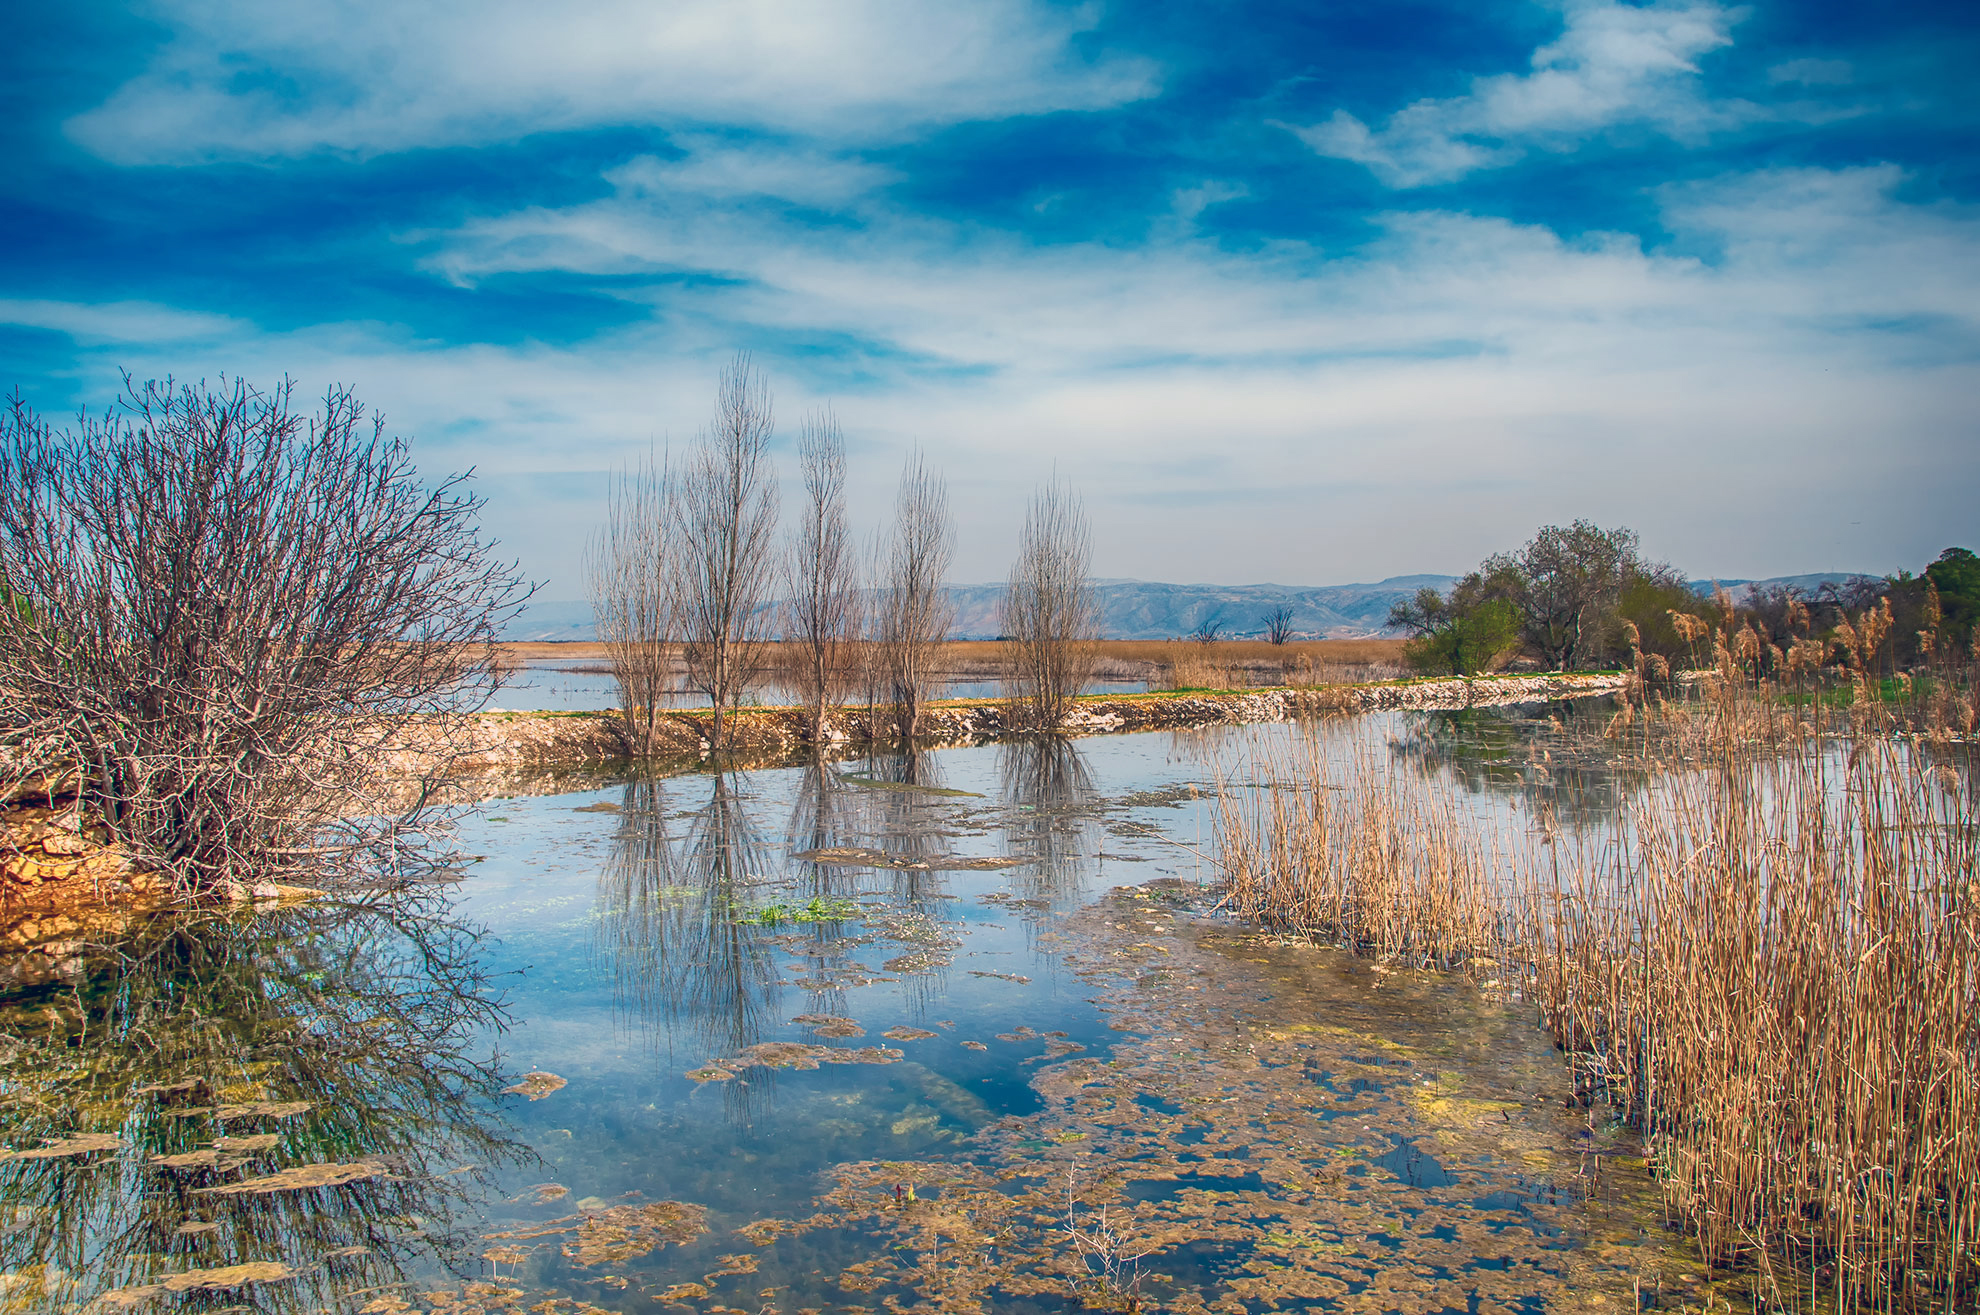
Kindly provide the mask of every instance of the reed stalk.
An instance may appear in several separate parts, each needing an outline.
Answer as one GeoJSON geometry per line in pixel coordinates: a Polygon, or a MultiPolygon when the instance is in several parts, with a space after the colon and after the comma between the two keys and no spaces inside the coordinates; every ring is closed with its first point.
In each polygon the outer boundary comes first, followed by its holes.
{"type": "Polygon", "coordinates": [[[1972,765],[1943,734],[1894,722],[1860,667],[1842,672],[1849,695],[1825,713],[1821,686],[1799,703],[1785,684],[1755,679],[1756,657],[1718,639],[1702,705],[1678,706],[1647,697],[1633,710],[1623,750],[1645,759],[1648,783],[1603,826],[1567,836],[1541,811],[1520,833],[1480,815],[1449,782],[1376,761],[1371,751],[1329,756],[1317,736],[1256,764],[1249,780],[1223,783],[1217,839],[1232,908],[1265,924],[1371,952],[1445,966],[1482,966],[1526,993],[1569,1058],[1571,1104],[1601,1103],[1642,1133],[1669,1213],[1714,1265],[1747,1269],[1773,1305],[1900,1311],[1972,1310],[1980,1292],[1980,1016],[1980,819],[1972,765]]]}

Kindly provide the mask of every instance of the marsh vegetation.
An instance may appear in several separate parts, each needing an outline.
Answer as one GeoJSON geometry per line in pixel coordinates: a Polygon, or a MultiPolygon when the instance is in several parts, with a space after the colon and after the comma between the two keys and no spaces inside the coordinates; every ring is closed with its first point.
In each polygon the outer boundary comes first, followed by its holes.
{"type": "Polygon", "coordinates": [[[1264,923],[1383,957],[1459,970],[1534,1001],[1575,1077],[1572,1100],[1644,1135],[1666,1208],[1712,1264],[1749,1272],[1764,1305],[1956,1310],[1973,1300],[1980,1277],[1967,1242],[1980,1219],[1980,813],[1970,749],[1980,697],[1972,669],[1945,662],[1887,691],[1875,668],[1890,616],[1884,603],[1845,622],[1846,642],[1810,640],[1769,657],[1752,626],[1723,598],[1716,626],[1681,614],[1681,634],[1711,649],[1693,697],[1664,697],[1648,654],[1634,653],[1637,681],[1592,751],[1627,766],[1632,786],[1570,817],[1536,784],[1571,769],[1569,746],[1511,768],[1528,807],[1486,826],[1465,803],[1461,779],[1363,753],[1340,758],[1312,739],[1252,765],[1271,790],[1224,792],[1218,839],[1233,908],[1264,923]]]}

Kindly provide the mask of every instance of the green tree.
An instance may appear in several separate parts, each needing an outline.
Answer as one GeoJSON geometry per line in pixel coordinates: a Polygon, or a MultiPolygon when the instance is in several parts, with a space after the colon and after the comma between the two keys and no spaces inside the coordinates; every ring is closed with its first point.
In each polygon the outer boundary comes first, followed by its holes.
{"type": "Polygon", "coordinates": [[[1433,587],[1422,588],[1413,599],[1393,605],[1387,623],[1412,635],[1404,653],[1413,667],[1427,673],[1468,676],[1491,667],[1516,648],[1520,638],[1519,616],[1509,602],[1492,594],[1490,580],[1478,571],[1460,580],[1447,597],[1433,587]]]}
{"type": "Polygon", "coordinates": [[[1980,619],[1980,556],[1963,547],[1950,547],[1926,568],[1925,574],[1937,590],[1943,614],[1944,634],[1962,647],[1971,642],[1976,621],[1980,619]]]}
{"type": "Polygon", "coordinates": [[[1678,583],[1670,567],[1644,561],[1638,550],[1638,535],[1626,528],[1604,529],[1582,519],[1568,526],[1544,526],[1520,550],[1488,558],[1480,569],[1490,594],[1509,602],[1519,617],[1520,636],[1527,649],[1549,669],[1567,670],[1595,664],[1616,649],[1621,631],[1616,611],[1624,590],[1637,580],[1678,583]]]}

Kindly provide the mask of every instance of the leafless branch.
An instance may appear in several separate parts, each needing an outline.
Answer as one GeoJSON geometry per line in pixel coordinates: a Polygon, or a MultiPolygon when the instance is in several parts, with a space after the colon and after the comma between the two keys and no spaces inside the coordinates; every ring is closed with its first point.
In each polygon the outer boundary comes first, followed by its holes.
{"type": "Polygon", "coordinates": [[[774,572],[778,492],[767,452],[773,429],[772,401],[767,384],[747,353],[739,353],[721,375],[714,423],[705,430],[676,487],[672,515],[675,550],[673,613],[681,635],[689,683],[707,695],[714,711],[710,743],[719,750],[724,745],[724,719],[762,665],[769,614],[766,605],[774,572]]]}
{"type": "Polygon", "coordinates": [[[1009,694],[1035,730],[1058,731],[1090,679],[1094,663],[1098,610],[1089,579],[1091,536],[1079,498],[1056,482],[1038,490],[1028,510],[1004,605],[1003,629],[1010,642],[1009,694]]]}
{"type": "Polygon", "coordinates": [[[390,436],[347,389],[333,388],[313,416],[295,412],[291,380],[262,393],[237,380],[185,386],[128,379],[117,407],[54,430],[15,396],[0,417],[0,579],[14,603],[0,613],[0,796],[49,769],[80,780],[88,804],[132,855],[170,869],[187,887],[324,860],[308,851],[354,846],[397,855],[410,819],[392,816],[380,787],[387,756],[415,721],[431,739],[484,703],[499,679],[491,644],[528,595],[512,568],[491,562],[463,474],[422,485],[404,440],[390,436]]]}
{"type": "Polygon", "coordinates": [[[599,640],[604,644],[617,686],[623,728],[628,747],[636,757],[652,755],[659,712],[674,683],[670,643],[673,633],[670,581],[673,475],[665,458],[648,455],[632,469],[615,474],[608,490],[606,522],[594,537],[587,555],[587,576],[599,640]]]}
{"type": "Polygon", "coordinates": [[[813,738],[825,737],[829,711],[841,704],[852,686],[863,612],[857,553],[847,522],[845,446],[838,422],[828,410],[807,417],[800,430],[798,449],[804,492],[803,509],[787,552],[785,569],[788,615],[785,638],[797,650],[789,666],[790,680],[807,708],[813,738]]]}
{"type": "Polygon", "coordinates": [[[893,533],[886,546],[875,633],[899,736],[910,740],[918,731],[922,709],[937,682],[936,661],[953,621],[953,605],[943,589],[953,551],[954,530],[949,511],[945,480],[930,468],[918,448],[907,457],[899,485],[893,533]]]}

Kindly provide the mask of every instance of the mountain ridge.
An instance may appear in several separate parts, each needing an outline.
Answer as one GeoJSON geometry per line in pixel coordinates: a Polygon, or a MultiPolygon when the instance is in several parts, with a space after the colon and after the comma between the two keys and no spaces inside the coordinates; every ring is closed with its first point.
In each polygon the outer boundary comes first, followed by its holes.
{"type": "MultiPolygon", "coordinates": [[[[1219,626],[1225,638],[1262,637],[1268,613],[1280,606],[1291,607],[1294,636],[1305,639],[1338,639],[1382,636],[1390,606],[1427,586],[1446,591],[1458,576],[1426,573],[1390,577],[1384,580],[1325,586],[1178,584],[1122,578],[1096,578],[1093,583],[1101,611],[1101,637],[1113,640],[1158,640],[1186,636],[1207,623],[1219,626]]],[[[504,632],[504,639],[520,641],[590,641],[596,637],[590,604],[580,600],[534,602],[504,632]]],[[[954,639],[998,638],[1004,582],[950,585],[946,590],[956,607],[954,639]]],[[[1815,573],[1756,580],[1728,579],[1716,582],[1738,592],[1780,583],[1809,589],[1854,578],[1854,573],[1815,573]]],[[[1716,583],[1708,579],[1687,582],[1698,594],[1709,594],[1716,583]]]]}

